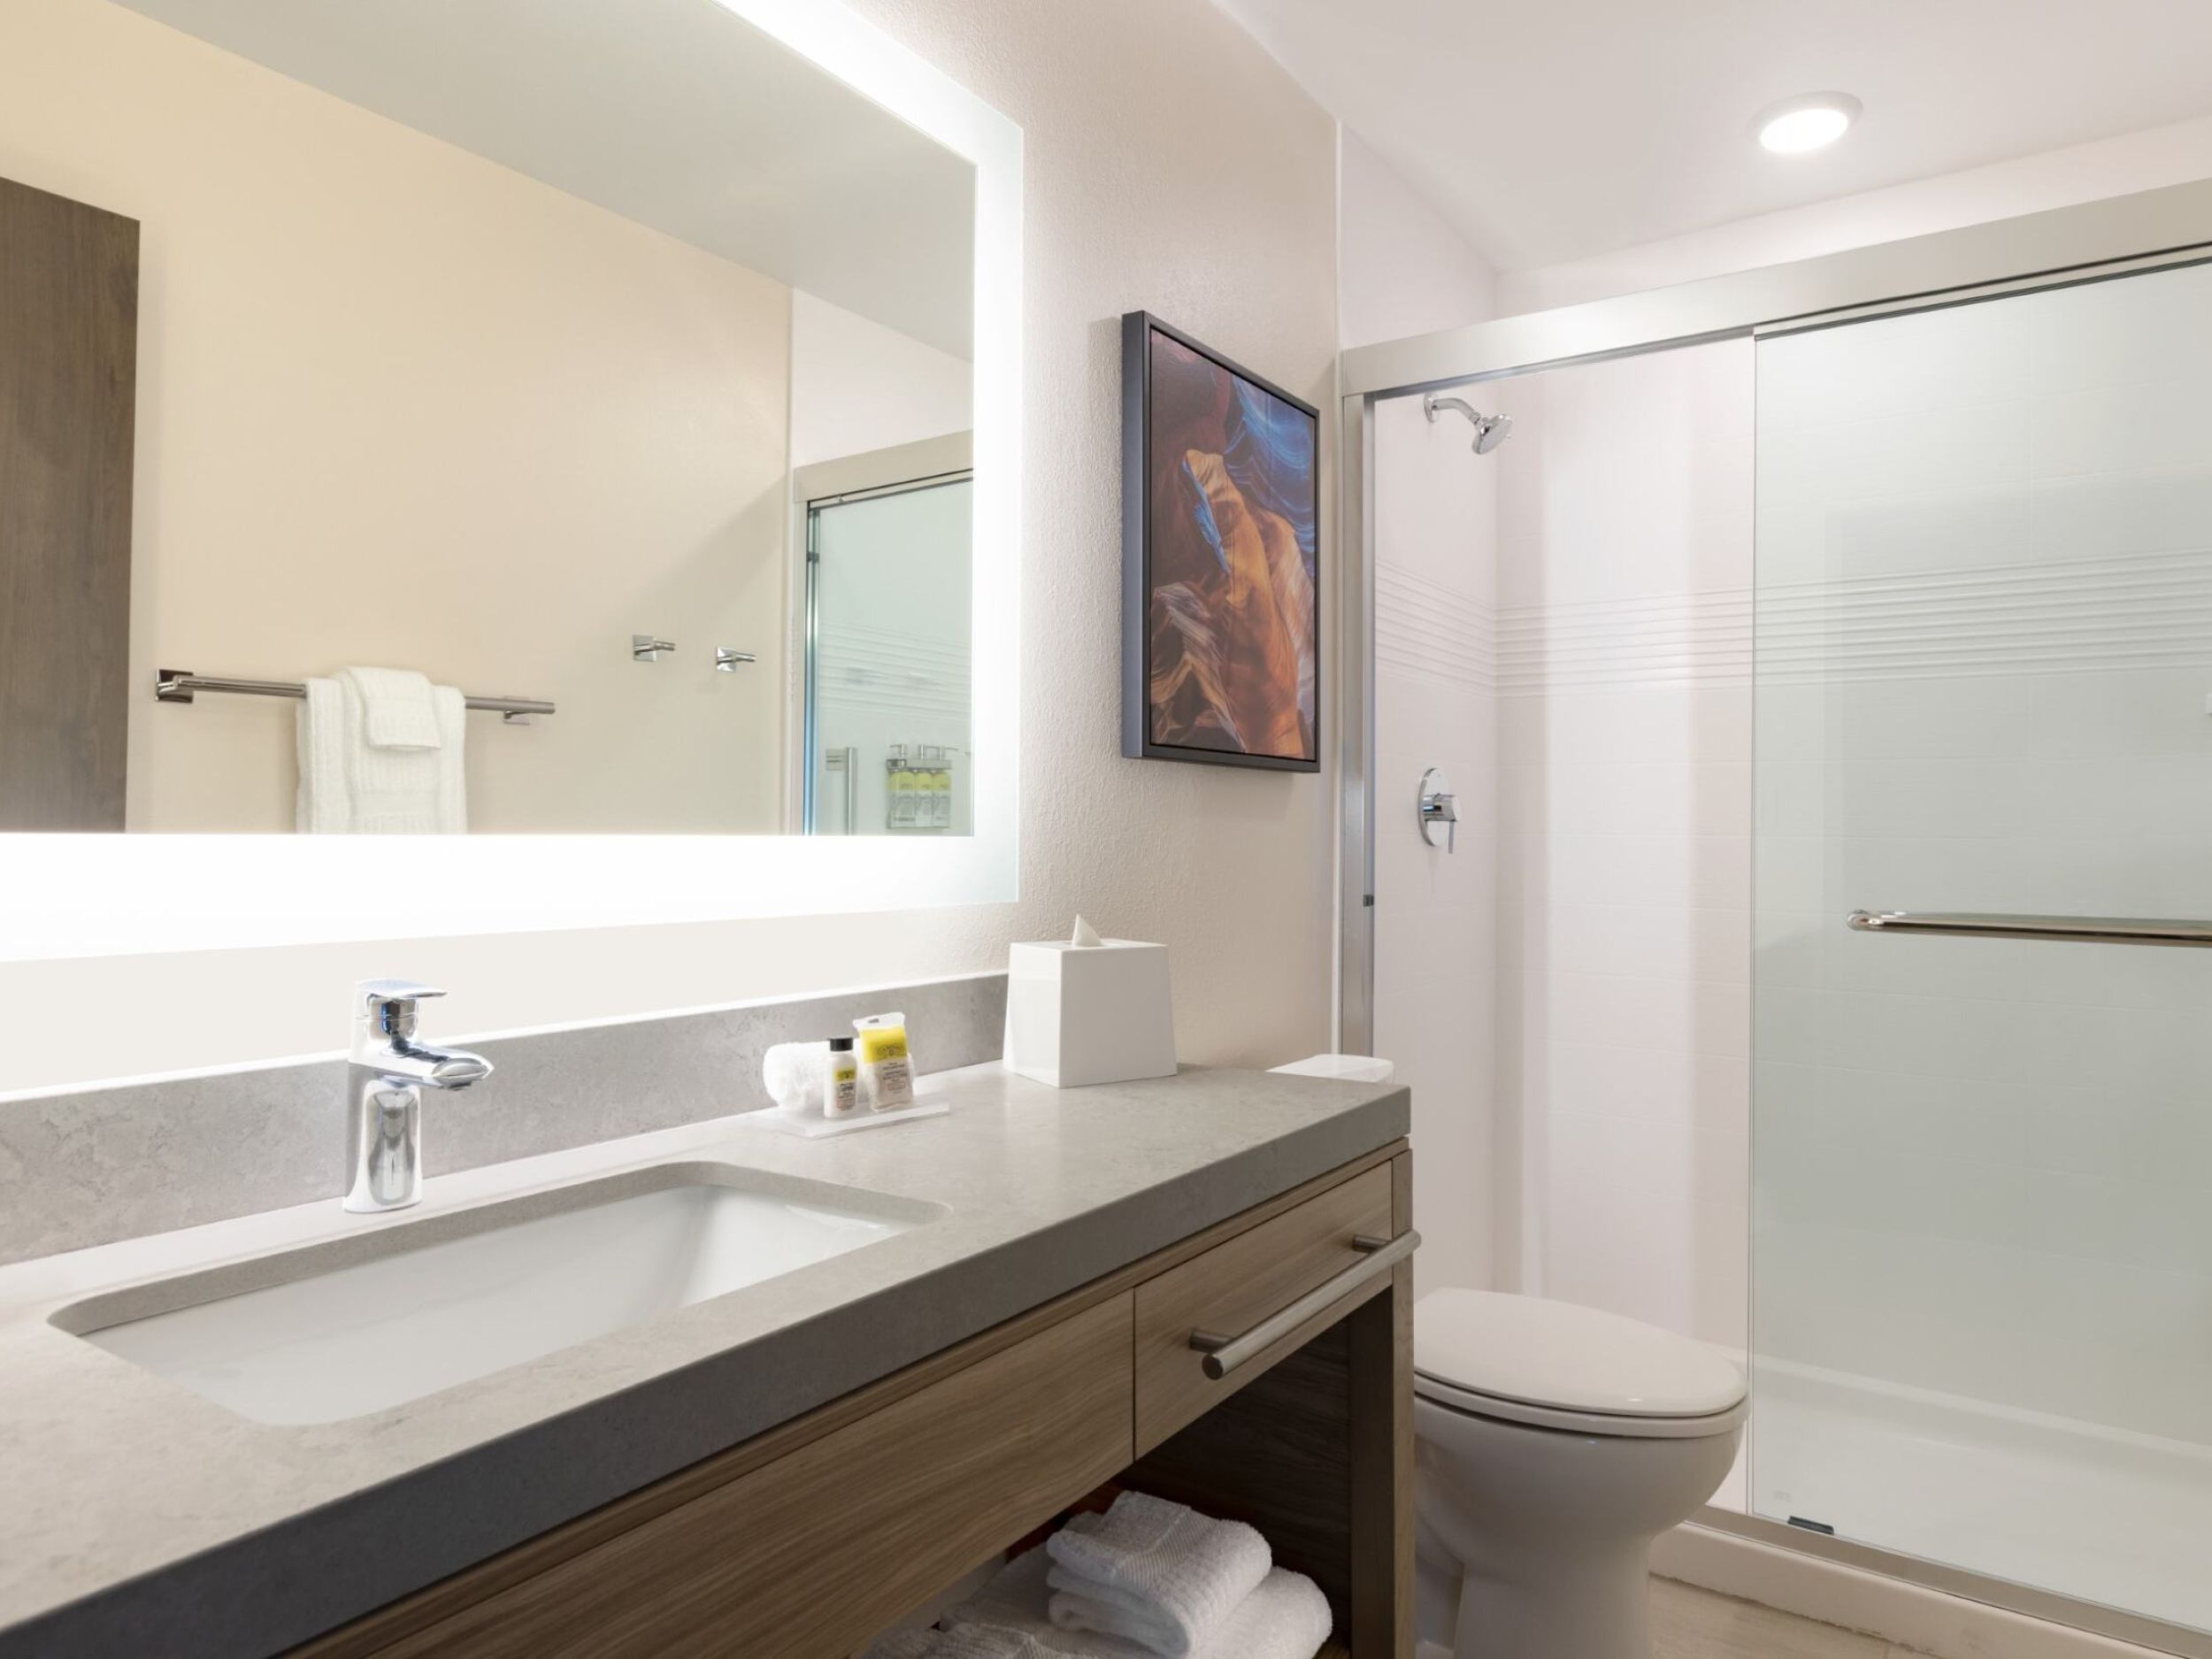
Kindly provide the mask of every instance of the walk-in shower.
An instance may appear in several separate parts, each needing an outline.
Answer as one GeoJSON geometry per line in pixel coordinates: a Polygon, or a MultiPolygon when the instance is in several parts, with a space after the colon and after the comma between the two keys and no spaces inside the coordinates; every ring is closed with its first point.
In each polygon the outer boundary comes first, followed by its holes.
{"type": "Polygon", "coordinates": [[[1586,1302],[1743,1350],[1755,1397],[1747,1462],[1702,1519],[1709,1527],[2198,1659],[2212,1642],[2212,187],[2194,186],[1557,314],[1525,318],[1347,355],[1347,634],[1368,651],[1347,679],[1341,1044],[1402,1060],[1430,1182],[1473,1184],[1431,1204],[1420,1288],[1468,1282],[1586,1302]],[[1425,847],[1402,805],[1422,766],[1442,762],[1458,783],[1456,855],[1425,847]],[[1489,454],[1516,420],[1522,440],[1476,469],[1438,411],[1466,414],[1489,454]]]}

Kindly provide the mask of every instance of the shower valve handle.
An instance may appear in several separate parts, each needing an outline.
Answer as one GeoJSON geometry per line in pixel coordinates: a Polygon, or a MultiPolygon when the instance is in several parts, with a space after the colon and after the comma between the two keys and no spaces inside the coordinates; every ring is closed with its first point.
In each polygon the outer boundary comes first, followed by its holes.
{"type": "Polygon", "coordinates": [[[1441,825],[1445,833],[1444,847],[1448,853],[1455,852],[1456,799],[1440,769],[1432,767],[1422,776],[1417,800],[1417,821],[1424,841],[1431,847],[1436,846],[1435,829],[1441,825]]]}

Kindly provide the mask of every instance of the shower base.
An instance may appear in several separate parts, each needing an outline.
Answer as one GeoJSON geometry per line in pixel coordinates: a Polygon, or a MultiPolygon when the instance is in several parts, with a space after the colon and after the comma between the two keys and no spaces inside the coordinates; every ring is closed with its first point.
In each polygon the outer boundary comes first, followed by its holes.
{"type": "Polygon", "coordinates": [[[1759,1361],[1747,1457],[1713,1502],[1778,1522],[1795,1517],[1827,1525],[1837,1537],[2192,1629],[2212,1632],[2212,1573],[2206,1569],[2212,1532],[2212,1445],[2161,1439],[1777,1361],[1759,1361]]]}

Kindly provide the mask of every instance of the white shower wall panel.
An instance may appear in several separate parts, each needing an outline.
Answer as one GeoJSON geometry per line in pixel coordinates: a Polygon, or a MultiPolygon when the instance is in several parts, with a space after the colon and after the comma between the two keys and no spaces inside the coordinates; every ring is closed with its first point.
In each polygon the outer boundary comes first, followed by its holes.
{"type": "Polygon", "coordinates": [[[1498,1170],[1501,1279],[1507,1286],[1609,1309],[1737,1348],[1745,1341],[1749,1041],[1753,361],[1748,342],[1729,342],[1500,381],[1494,396],[1517,424],[1499,472],[1500,1120],[1519,1141],[1498,1170]]]}
{"type": "Polygon", "coordinates": [[[1471,454],[1470,427],[1455,415],[1429,423],[1417,397],[1383,403],[1376,412],[1376,712],[1377,734],[1375,1053],[1392,1058],[1414,1092],[1417,1208],[1425,1242],[1416,1266],[1419,1288],[1489,1286],[1494,1277],[1492,1187],[1496,1001],[1497,737],[1495,649],[1496,469],[1471,454]],[[1419,778],[1429,766],[1442,767],[1456,795],[1460,820],[1452,850],[1425,845],[1415,816],[1419,778]]]}
{"type": "Polygon", "coordinates": [[[1737,342],[1463,388],[1471,402],[1516,417],[1511,441],[1479,458],[1458,415],[1427,421],[1417,397],[1383,403],[1377,415],[1377,1050],[1396,1060],[1415,1090],[1423,1284],[1497,1285],[1605,1307],[1738,1348],[1744,1340],[1749,1016],[1751,346],[1737,342]],[[1412,816],[1417,780],[1428,765],[1443,765],[1461,798],[1457,851],[1424,847],[1412,816]]]}

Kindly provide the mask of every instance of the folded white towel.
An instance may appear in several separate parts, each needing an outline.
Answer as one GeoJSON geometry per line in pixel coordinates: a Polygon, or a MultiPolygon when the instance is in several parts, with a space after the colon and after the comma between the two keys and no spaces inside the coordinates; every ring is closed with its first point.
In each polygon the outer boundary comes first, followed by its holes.
{"type": "Polygon", "coordinates": [[[1048,1573],[1052,1564],[1047,1548],[1040,1546],[1012,1560],[979,1590],[945,1614],[942,1621],[949,1630],[985,1627],[1022,1632],[1035,1644],[1035,1653],[1056,1659],[1148,1659],[1148,1650],[1118,1638],[1081,1631],[1064,1631],[1054,1625],[1049,1617],[1048,1573]]]}
{"type": "Polygon", "coordinates": [[[296,818],[301,833],[463,833],[467,826],[464,749],[465,706],[462,693],[450,687],[429,687],[428,705],[437,741],[435,748],[379,746],[368,735],[369,708],[357,684],[357,670],[330,678],[310,678],[298,720],[299,782],[296,818]]]}
{"type": "Polygon", "coordinates": [[[1123,1493],[1104,1516],[1079,1515],[1048,1541],[1051,1621],[1057,1628],[1118,1636],[1167,1659],[1183,1659],[1202,1651],[1231,1612],[1266,1578],[1273,1563],[1266,1541],[1245,1524],[1214,1520],[1181,1505],[1139,1493],[1123,1493]]]}
{"type": "Polygon", "coordinates": [[[426,676],[411,671],[358,666],[340,670],[339,680],[349,682],[362,703],[364,739],[373,749],[437,749],[444,743],[433,699],[434,687],[426,676]]]}
{"type": "MultiPolygon", "coordinates": [[[[1010,1563],[980,1590],[943,1617],[949,1630],[957,1632],[979,1626],[1021,1632],[1033,1644],[1021,1652],[1028,1659],[1148,1659],[1148,1650],[1117,1637],[1059,1628],[1049,1621],[1048,1552],[1040,1548],[1010,1563]]],[[[1231,1612],[1197,1655],[1197,1659],[1311,1659],[1333,1630],[1333,1618],[1326,1599],[1310,1578],[1277,1567],[1231,1612]]],[[[871,1655],[872,1659],[940,1659],[942,1649],[926,1648],[871,1655]]]]}

